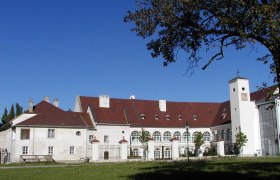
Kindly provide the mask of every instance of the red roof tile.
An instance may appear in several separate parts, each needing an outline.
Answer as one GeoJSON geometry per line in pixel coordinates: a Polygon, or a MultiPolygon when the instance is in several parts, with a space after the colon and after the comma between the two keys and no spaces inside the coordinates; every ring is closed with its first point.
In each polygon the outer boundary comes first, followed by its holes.
{"type": "Polygon", "coordinates": [[[41,101],[40,103],[35,106],[34,107],[33,113],[37,114],[37,115],[18,124],[16,125],[23,126],[53,126],[72,127],[84,127],[93,128],[93,125],[90,118],[88,114],[86,113],[71,112],[65,111],[45,101],[41,101]]]}

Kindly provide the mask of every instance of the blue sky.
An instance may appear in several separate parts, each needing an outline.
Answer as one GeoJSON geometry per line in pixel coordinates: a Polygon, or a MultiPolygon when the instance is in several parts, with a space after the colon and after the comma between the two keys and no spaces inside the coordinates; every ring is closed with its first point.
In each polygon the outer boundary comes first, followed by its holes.
{"type": "Polygon", "coordinates": [[[201,51],[202,61],[192,76],[186,75],[186,65],[184,53],[180,55],[176,63],[171,64],[167,67],[162,67],[162,58],[152,59],[149,52],[146,48],[146,41],[138,37],[130,31],[131,25],[123,22],[123,18],[128,10],[133,10],[135,5],[133,0],[104,0],[100,1],[94,0],[23,0],[0,0],[0,77],[1,81],[0,92],[0,114],[2,114],[5,107],[10,108],[11,104],[19,103],[23,108],[27,110],[29,98],[33,98],[35,103],[39,103],[45,96],[49,96],[51,101],[55,98],[59,99],[60,107],[66,110],[73,109],[76,95],[89,96],[98,96],[102,94],[107,94],[113,98],[128,98],[133,94],[138,99],[150,99],[154,100],[165,99],[169,101],[206,102],[222,102],[229,99],[228,81],[236,76],[237,68],[240,72],[240,76],[249,78],[252,92],[264,81],[271,83],[273,78],[269,73],[269,68],[254,59],[267,51],[259,45],[258,53],[249,48],[241,51],[236,51],[232,48],[228,48],[225,52],[225,58],[219,62],[215,61],[204,71],[200,69],[212,55],[201,51]]]}

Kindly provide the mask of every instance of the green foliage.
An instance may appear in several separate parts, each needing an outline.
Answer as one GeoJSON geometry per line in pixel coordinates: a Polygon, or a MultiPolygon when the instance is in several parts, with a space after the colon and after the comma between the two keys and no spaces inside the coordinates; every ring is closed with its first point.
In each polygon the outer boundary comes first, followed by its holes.
{"type": "Polygon", "coordinates": [[[247,137],[243,132],[239,131],[240,132],[235,135],[236,141],[234,145],[234,151],[236,154],[240,154],[241,149],[245,146],[246,146],[247,141],[248,141],[247,137]]]}
{"type": "Polygon", "coordinates": [[[8,112],[6,108],[5,107],[4,112],[1,119],[3,124],[7,123],[9,121],[8,112]]]}
{"type": "Polygon", "coordinates": [[[195,135],[194,141],[193,141],[195,145],[196,153],[199,153],[197,151],[199,150],[201,146],[204,142],[203,138],[203,134],[200,132],[196,132],[195,135]]]}
{"type": "Polygon", "coordinates": [[[23,109],[17,102],[15,108],[16,106],[16,115],[15,113],[16,117],[17,117],[23,113],[23,109]]]}
{"type": "Polygon", "coordinates": [[[249,45],[254,48],[257,42],[266,47],[269,53],[257,59],[265,64],[270,63],[271,74],[275,75],[275,81],[280,82],[280,40],[280,0],[274,0],[198,0],[136,0],[137,7],[134,12],[128,11],[127,15],[124,19],[125,22],[131,22],[135,25],[132,29],[139,37],[152,39],[147,43],[147,49],[150,50],[153,58],[160,57],[164,59],[163,65],[166,66],[171,63],[176,61],[178,50],[182,50],[188,53],[188,57],[187,62],[188,66],[187,70],[192,70],[199,65],[198,63],[201,58],[199,51],[202,47],[206,47],[206,51],[215,52],[201,69],[207,68],[213,60],[219,60],[224,58],[224,49],[231,45],[237,50],[242,49],[249,45]]]}
{"type": "Polygon", "coordinates": [[[8,116],[9,120],[12,120],[15,116],[15,112],[14,105],[12,105],[9,112],[8,116]]]}
{"type": "Polygon", "coordinates": [[[148,131],[145,131],[145,130],[143,127],[140,132],[139,139],[143,146],[143,149],[147,151],[148,150],[148,146],[147,143],[149,139],[150,135],[148,131]]]}
{"type": "Polygon", "coordinates": [[[217,150],[214,146],[205,151],[203,153],[204,156],[217,156],[217,150]]]}

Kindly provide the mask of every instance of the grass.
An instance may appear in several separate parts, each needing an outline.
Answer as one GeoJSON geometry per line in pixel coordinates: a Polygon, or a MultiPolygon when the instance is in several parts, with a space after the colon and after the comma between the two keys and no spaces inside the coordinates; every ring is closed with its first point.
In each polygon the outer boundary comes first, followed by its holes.
{"type": "Polygon", "coordinates": [[[47,164],[30,164],[30,166],[36,166],[31,168],[27,168],[7,169],[1,169],[1,167],[6,167],[0,165],[0,179],[53,179],[121,179],[196,179],[223,179],[228,180],[232,179],[236,180],[249,179],[280,179],[280,157],[269,157],[247,158],[242,158],[232,157],[230,158],[212,158],[205,160],[193,160],[188,163],[184,161],[170,162],[161,162],[157,161],[153,162],[138,162],[116,163],[93,163],[75,164],[78,166],[68,166],[68,165],[57,167],[57,165],[64,165],[56,163],[48,164],[51,167],[39,167],[44,166],[47,164]]]}

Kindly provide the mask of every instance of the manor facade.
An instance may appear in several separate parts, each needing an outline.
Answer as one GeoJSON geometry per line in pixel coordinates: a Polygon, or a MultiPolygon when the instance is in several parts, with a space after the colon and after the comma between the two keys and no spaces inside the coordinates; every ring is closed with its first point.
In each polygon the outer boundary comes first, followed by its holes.
{"type": "Polygon", "coordinates": [[[58,161],[77,161],[81,160],[98,161],[113,161],[126,160],[130,158],[145,158],[149,160],[162,159],[177,159],[186,155],[187,150],[194,151],[195,147],[193,141],[197,132],[202,132],[204,143],[201,147],[202,152],[206,151],[213,146],[217,147],[218,154],[223,155],[232,153],[232,146],[235,141],[235,136],[240,130],[247,136],[248,141],[242,151],[243,156],[279,155],[279,137],[280,133],[279,120],[279,101],[277,88],[272,87],[268,90],[275,92],[275,98],[269,101],[265,101],[266,93],[262,91],[250,92],[248,78],[237,77],[229,81],[229,91],[230,97],[229,101],[220,103],[192,102],[172,102],[164,100],[139,100],[132,96],[128,99],[111,98],[107,95],[102,95],[98,97],[76,96],[74,112],[61,110],[58,106],[58,99],[51,104],[47,98],[34,106],[31,99],[29,103],[29,110],[0,128],[0,158],[2,162],[20,162],[32,158],[40,156],[58,161]],[[145,143],[139,142],[142,130],[149,134],[149,140],[145,143]],[[188,121],[189,129],[185,128],[188,121]]]}

